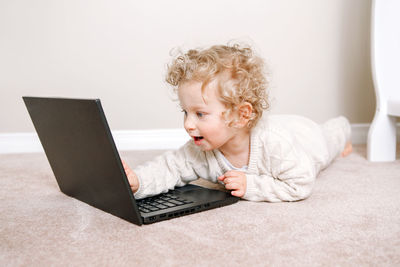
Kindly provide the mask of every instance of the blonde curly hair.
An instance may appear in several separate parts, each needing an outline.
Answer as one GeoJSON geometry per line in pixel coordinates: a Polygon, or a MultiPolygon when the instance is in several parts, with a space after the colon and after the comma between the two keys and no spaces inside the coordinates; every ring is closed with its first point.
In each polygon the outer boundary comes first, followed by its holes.
{"type": "MultiPolygon", "coordinates": [[[[202,91],[204,94],[204,88],[214,79],[219,78],[218,83],[218,90],[220,101],[228,108],[224,115],[226,119],[233,113],[237,111],[241,104],[247,102],[252,105],[252,112],[247,126],[252,129],[261,117],[264,110],[269,107],[268,101],[267,90],[268,83],[264,71],[264,62],[260,57],[256,56],[250,47],[237,44],[231,45],[216,45],[206,49],[195,49],[189,50],[185,53],[179,51],[168,68],[166,80],[174,89],[176,93],[180,85],[188,81],[193,80],[202,82],[202,91]]],[[[235,122],[231,120],[230,125],[235,122]]]]}

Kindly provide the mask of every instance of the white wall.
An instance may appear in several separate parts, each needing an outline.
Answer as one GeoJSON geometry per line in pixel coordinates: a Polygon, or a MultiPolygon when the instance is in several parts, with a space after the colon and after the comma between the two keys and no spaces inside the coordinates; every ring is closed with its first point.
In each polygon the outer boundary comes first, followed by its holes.
{"type": "Polygon", "coordinates": [[[271,113],[293,113],[305,115],[319,122],[340,114],[346,115],[352,123],[371,122],[374,113],[375,101],[370,71],[369,44],[370,14],[370,1],[362,0],[258,0],[204,0],[200,1],[178,0],[158,1],[112,0],[0,0],[0,133],[34,131],[20,96],[26,95],[101,98],[111,129],[153,129],[181,127],[181,115],[168,86],[164,83],[165,65],[170,60],[169,51],[176,46],[187,48],[215,44],[223,44],[232,39],[237,39],[253,44],[259,54],[267,60],[272,74],[271,113]]]}

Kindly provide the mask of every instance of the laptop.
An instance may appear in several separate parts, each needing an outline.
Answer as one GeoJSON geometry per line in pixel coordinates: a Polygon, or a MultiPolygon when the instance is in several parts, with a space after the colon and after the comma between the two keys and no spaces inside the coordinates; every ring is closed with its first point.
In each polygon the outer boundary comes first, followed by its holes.
{"type": "Polygon", "coordinates": [[[103,110],[100,99],[78,99],[31,97],[22,97],[60,189],[65,194],[137,225],[148,224],[227,205],[237,202],[239,198],[233,196],[228,192],[209,189],[190,184],[175,189],[159,195],[139,200],[135,199],[130,187],[103,110]]]}

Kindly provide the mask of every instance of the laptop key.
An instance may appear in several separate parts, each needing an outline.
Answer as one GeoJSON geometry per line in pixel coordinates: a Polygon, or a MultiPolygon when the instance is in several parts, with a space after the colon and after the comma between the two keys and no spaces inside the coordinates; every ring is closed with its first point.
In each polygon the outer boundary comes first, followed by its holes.
{"type": "Polygon", "coordinates": [[[168,202],[167,202],[163,204],[169,207],[175,207],[176,205],[172,203],[168,202]]]}
{"type": "Polygon", "coordinates": [[[170,202],[177,205],[180,205],[185,204],[181,201],[180,201],[172,199],[173,200],[168,201],[170,202]]]}
{"type": "Polygon", "coordinates": [[[148,208],[150,211],[156,211],[161,209],[154,206],[152,206],[148,208]]]}
{"type": "Polygon", "coordinates": [[[150,212],[151,211],[147,209],[142,207],[139,207],[139,210],[146,213],[150,212]]]}
{"type": "Polygon", "coordinates": [[[158,208],[160,209],[164,209],[169,207],[167,206],[162,204],[158,204],[154,206],[158,208]]]}

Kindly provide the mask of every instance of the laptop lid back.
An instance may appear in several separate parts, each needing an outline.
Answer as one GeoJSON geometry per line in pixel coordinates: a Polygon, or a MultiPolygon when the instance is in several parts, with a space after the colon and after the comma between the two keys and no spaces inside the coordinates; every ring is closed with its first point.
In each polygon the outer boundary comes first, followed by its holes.
{"type": "Polygon", "coordinates": [[[102,210],[141,226],[142,220],[123,168],[121,161],[110,131],[99,99],[75,99],[53,98],[23,97],[24,101],[61,191],[66,194],[102,210]]]}

